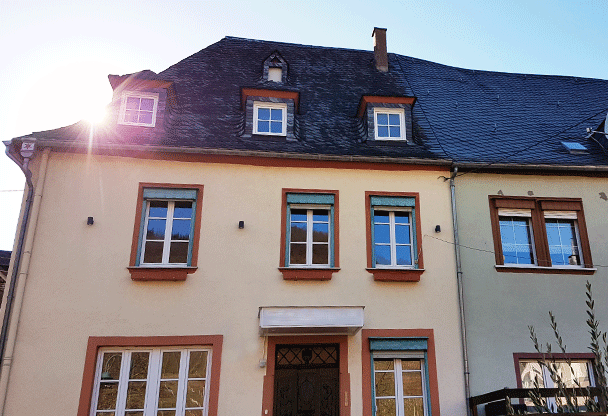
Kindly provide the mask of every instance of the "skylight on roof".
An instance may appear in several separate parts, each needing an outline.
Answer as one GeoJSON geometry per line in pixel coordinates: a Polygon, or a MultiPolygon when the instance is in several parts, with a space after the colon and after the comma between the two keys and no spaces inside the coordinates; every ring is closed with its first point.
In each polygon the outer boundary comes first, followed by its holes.
{"type": "Polygon", "coordinates": [[[578,153],[586,153],[588,149],[587,148],[587,147],[580,143],[576,142],[571,142],[561,141],[562,145],[571,153],[575,154],[578,153]]]}

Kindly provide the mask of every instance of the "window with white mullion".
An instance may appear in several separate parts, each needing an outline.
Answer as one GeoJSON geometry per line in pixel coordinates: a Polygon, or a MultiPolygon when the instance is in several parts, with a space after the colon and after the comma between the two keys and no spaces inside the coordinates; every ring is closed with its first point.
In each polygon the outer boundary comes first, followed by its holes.
{"type": "Polygon", "coordinates": [[[295,206],[290,208],[290,259],[289,263],[292,265],[315,266],[328,266],[330,263],[329,251],[330,247],[330,210],[323,207],[317,207],[311,208],[295,206]]]}
{"type": "Polygon", "coordinates": [[[402,210],[390,210],[383,208],[375,208],[374,213],[374,227],[375,263],[376,267],[405,267],[412,266],[414,262],[413,243],[413,230],[410,211],[402,210]]]}
{"type": "Polygon", "coordinates": [[[188,254],[188,249],[190,242],[190,233],[192,221],[192,201],[184,200],[148,200],[146,210],[145,231],[142,248],[142,264],[187,264],[188,254]]]}
{"type": "Polygon", "coordinates": [[[409,360],[396,358],[394,359],[374,359],[374,366],[376,415],[393,415],[400,416],[427,415],[426,388],[424,370],[424,359],[409,360]]]}

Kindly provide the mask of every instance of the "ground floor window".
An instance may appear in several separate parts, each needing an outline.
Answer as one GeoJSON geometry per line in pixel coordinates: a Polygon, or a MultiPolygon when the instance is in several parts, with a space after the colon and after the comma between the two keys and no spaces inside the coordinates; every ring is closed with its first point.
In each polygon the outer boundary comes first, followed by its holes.
{"type": "Polygon", "coordinates": [[[211,350],[199,348],[182,348],[124,349],[108,348],[99,351],[95,380],[93,410],[91,414],[97,416],[113,415],[138,416],[150,415],[165,416],[204,416],[208,405],[208,397],[211,350]]]}

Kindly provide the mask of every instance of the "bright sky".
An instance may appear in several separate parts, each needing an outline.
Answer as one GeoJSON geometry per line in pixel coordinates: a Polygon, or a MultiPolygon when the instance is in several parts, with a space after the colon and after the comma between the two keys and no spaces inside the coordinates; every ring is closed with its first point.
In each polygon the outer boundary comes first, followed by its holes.
{"type": "MultiPolygon", "coordinates": [[[[110,101],[112,91],[107,79],[107,74],[124,74],[146,69],[158,72],[226,36],[233,36],[305,44],[371,50],[373,26],[387,28],[388,51],[459,67],[496,71],[566,75],[608,79],[608,37],[605,32],[608,21],[608,4],[605,0],[580,2],[563,0],[527,1],[490,0],[478,1],[443,0],[435,1],[281,1],[135,1],[122,0],[86,1],[56,1],[0,0],[0,141],[42,130],[55,128],[73,123],[110,101]]],[[[12,250],[24,183],[23,174],[3,152],[0,156],[0,250],[12,250]]]]}

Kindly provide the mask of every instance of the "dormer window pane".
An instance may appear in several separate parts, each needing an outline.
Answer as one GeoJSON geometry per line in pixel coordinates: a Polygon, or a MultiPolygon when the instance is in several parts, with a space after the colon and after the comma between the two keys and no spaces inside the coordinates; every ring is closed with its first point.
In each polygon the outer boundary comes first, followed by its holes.
{"type": "Polygon", "coordinates": [[[281,82],[282,82],[282,68],[278,67],[280,68],[268,68],[268,81],[281,82]]]}

